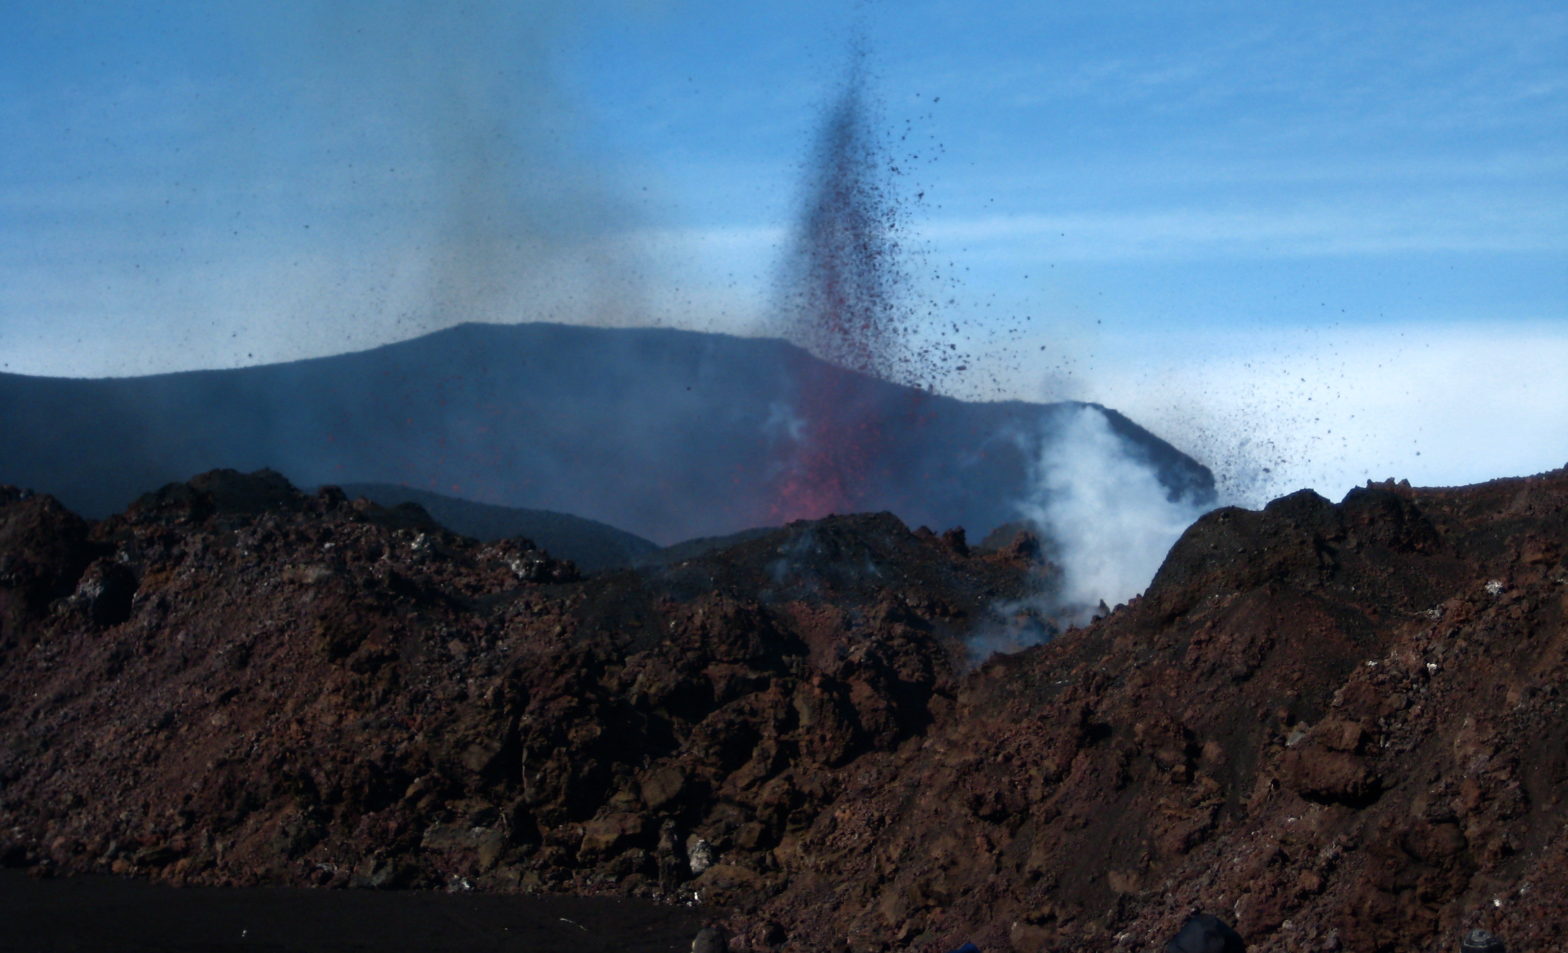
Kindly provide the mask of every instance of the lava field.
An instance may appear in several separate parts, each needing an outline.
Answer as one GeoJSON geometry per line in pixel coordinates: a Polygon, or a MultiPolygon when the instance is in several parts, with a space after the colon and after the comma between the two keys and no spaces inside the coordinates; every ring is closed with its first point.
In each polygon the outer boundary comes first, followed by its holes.
{"type": "Polygon", "coordinates": [[[113,873],[180,883],[626,895],[702,905],[742,949],[943,950],[971,940],[987,950],[1052,951],[1157,947],[1194,908],[1221,914],[1258,950],[1388,952],[1445,949],[1462,928],[1487,927],[1517,950],[1561,949],[1568,940],[1568,504],[1568,471],[1448,490],[1369,484],[1336,505],[1304,490],[1256,511],[1217,509],[1187,530],[1144,595],[1043,645],[973,663],[973,639],[1019,621],[1017,601],[1050,585],[1055,571],[1027,532],[977,545],[875,513],[799,522],[655,565],[587,574],[518,538],[481,542],[445,531],[415,506],[384,508],[330,488],[306,495],[272,472],[216,471],[160,490],[101,522],[79,519],[48,495],[0,490],[0,862],[41,875],[113,873]]]}

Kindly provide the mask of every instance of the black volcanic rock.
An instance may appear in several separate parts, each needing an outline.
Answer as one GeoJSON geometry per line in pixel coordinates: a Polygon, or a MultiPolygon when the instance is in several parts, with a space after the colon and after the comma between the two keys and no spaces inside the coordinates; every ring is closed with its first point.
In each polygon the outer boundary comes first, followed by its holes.
{"type": "Polygon", "coordinates": [[[0,489],[0,652],[21,638],[28,617],[44,610],[52,601],[73,593],[79,578],[97,553],[88,539],[88,524],[66,510],[52,497],[6,487],[0,489]]]}
{"type": "MultiPolygon", "coordinates": [[[[247,472],[272,467],[300,486],[372,483],[405,486],[488,504],[575,514],[666,544],[698,536],[720,536],[802,515],[782,509],[813,413],[847,413],[834,439],[867,441],[841,468],[851,483],[837,488],[843,512],[889,510],[911,525],[965,526],[975,539],[1013,518],[1028,481],[1029,450],[1073,404],[967,403],[840,370],[780,341],[656,329],[603,329],[536,324],[511,326],[465,325],[365,352],[271,366],[104,380],[76,380],[0,375],[0,433],[6,434],[0,480],[52,494],[90,517],[115,512],[147,490],[217,467],[247,472]]],[[[1209,471],[1111,410],[1110,423],[1133,453],[1150,461],[1172,492],[1212,495],[1209,471]]]]}

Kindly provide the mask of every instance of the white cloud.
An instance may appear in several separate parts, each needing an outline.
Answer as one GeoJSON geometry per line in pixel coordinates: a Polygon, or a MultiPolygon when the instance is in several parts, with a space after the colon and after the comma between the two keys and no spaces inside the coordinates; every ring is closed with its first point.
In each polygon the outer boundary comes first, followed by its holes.
{"type": "Polygon", "coordinates": [[[1217,257],[1244,258],[1421,252],[1568,252],[1568,213],[1554,203],[1498,203],[1495,195],[1490,203],[1351,206],[1347,205],[1221,210],[1201,208],[1154,208],[1127,211],[1008,215],[934,222],[920,229],[924,237],[936,242],[978,245],[1014,256],[1058,261],[1217,257]]]}
{"type": "Polygon", "coordinates": [[[1252,506],[1305,486],[1335,500],[1367,479],[1404,478],[1418,485],[1455,485],[1533,473],[1568,464],[1568,321],[1437,326],[1401,325],[1340,330],[1321,334],[1231,335],[1214,343],[1177,332],[1107,345],[1078,395],[1115,407],[1214,468],[1230,500],[1252,506]]]}

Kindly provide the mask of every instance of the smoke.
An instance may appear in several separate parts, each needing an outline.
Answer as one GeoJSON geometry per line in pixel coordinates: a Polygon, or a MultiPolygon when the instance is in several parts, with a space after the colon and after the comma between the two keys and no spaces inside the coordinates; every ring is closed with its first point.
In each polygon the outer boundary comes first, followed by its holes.
{"type": "Polygon", "coordinates": [[[1068,409],[1041,440],[1031,466],[1029,495],[1020,504],[1021,515],[1049,541],[1052,558],[1062,569],[1048,598],[1052,614],[1076,622],[1088,621],[1102,601],[1109,606],[1124,602],[1145,589],[1177,538],[1208,507],[1193,498],[1170,491],[1161,481],[1154,466],[1113,431],[1104,412],[1090,404],[1068,409]]]}
{"type": "Polygon", "coordinates": [[[633,199],[607,149],[594,149],[591,115],[568,82],[573,48],[595,17],[620,0],[593,0],[586,9],[552,0],[519,4],[488,0],[433,4],[404,0],[299,1],[227,9],[205,28],[234,50],[229,66],[207,77],[170,132],[149,121],[158,156],[134,181],[170,200],[132,212],[141,237],[128,278],[105,308],[156,329],[159,347],[178,339],[186,358],[163,363],[211,368],[347,352],[415,336],[467,321],[567,320],[584,324],[629,323],[643,303],[640,199],[633,199]]]}
{"type": "MultiPolygon", "coordinates": [[[[885,151],[867,92],[865,48],[859,42],[852,44],[849,70],[826,114],[808,166],[802,213],[780,272],[774,323],[784,336],[838,366],[872,376],[888,376],[888,360],[903,333],[898,296],[907,283],[899,268],[897,233],[901,222],[885,151]]],[[[848,378],[807,364],[799,378],[789,440],[778,443],[781,457],[768,519],[777,522],[855,511],[865,495],[864,479],[879,454],[882,432],[851,399],[848,378]]]]}
{"type": "MultiPolygon", "coordinates": [[[[916,310],[909,305],[913,282],[906,262],[905,203],[897,190],[898,163],[890,157],[874,100],[869,96],[864,43],[852,43],[849,70],[835,100],[829,106],[812,157],[802,214],[782,271],[776,320],[785,336],[838,366],[891,381],[907,376],[911,366],[939,378],[964,367],[948,363],[955,348],[937,348],[935,357],[922,357],[915,342],[922,329],[916,310]]],[[[1118,602],[1144,589],[1177,535],[1197,516],[1198,506],[1168,490],[1153,462],[1137,455],[1097,409],[1082,407],[1057,420],[1029,455],[1030,488],[1020,509],[1051,546],[1064,572],[1047,593],[1020,605],[996,607],[1007,623],[979,639],[995,648],[1031,644],[1048,637],[1061,620],[1074,621],[1089,614],[1100,601],[1118,602]]],[[[875,418],[849,398],[845,376],[816,373],[802,377],[775,488],[770,517],[775,522],[861,509],[867,499],[867,480],[888,455],[889,432],[912,421],[875,418]]]]}
{"type": "MultiPolygon", "coordinates": [[[[909,197],[901,179],[921,159],[895,151],[884,108],[872,91],[868,52],[863,38],[850,42],[848,67],[825,111],[807,163],[799,214],[778,273],[770,322],[777,333],[833,365],[870,377],[929,390],[964,368],[964,354],[947,338],[947,328],[958,330],[958,322],[939,313],[934,302],[922,313],[911,263],[920,257],[911,244],[908,219],[925,192],[909,197]]],[[[921,400],[912,400],[896,418],[864,400],[864,389],[852,378],[825,364],[800,364],[787,439],[776,442],[779,459],[773,484],[773,502],[762,518],[776,523],[866,509],[877,494],[876,482],[894,468],[893,431],[920,426],[921,400]]],[[[903,148],[939,152],[939,147],[914,144],[908,119],[900,138],[903,148]]]]}
{"type": "Polygon", "coordinates": [[[901,204],[896,200],[888,159],[868,95],[864,46],[853,46],[849,69],[836,98],[828,108],[810,166],[805,205],[782,276],[778,322],[786,337],[844,368],[888,378],[889,359],[904,331],[900,324],[908,312],[899,306],[898,295],[908,283],[898,264],[901,204]]]}
{"type": "Polygon", "coordinates": [[[561,48],[568,47],[582,14],[563,3],[506,4],[497,0],[469,0],[438,6],[404,2],[331,4],[317,8],[305,40],[321,82],[307,93],[323,118],[340,123],[346,152],[361,163],[383,156],[402,163],[401,172],[388,167],[381,197],[407,216],[389,216],[388,225],[407,227],[400,240],[383,246],[402,259],[385,262],[388,270],[410,272],[404,296],[385,303],[422,331],[459,320],[541,318],[555,310],[591,324],[607,312],[635,307],[639,294],[632,285],[637,269],[621,239],[634,220],[631,204],[614,186],[614,168],[584,150],[581,109],[561,83],[561,48]]]}
{"type": "Polygon", "coordinates": [[[984,621],[965,639],[969,663],[977,665],[992,655],[1011,653],[1048,642],[1069,627],[1086,624],[1144,591],[1180,534],[1215,503],[1212,484],[1182,478],[1177,472],[1163,472],[1141,447],[1117,431],[1104,410],[1094,404],[1060,405],[1041,417],[1036,433],[1015,435],[1015,447],[1029,460],[1026,491],[1016,510],[1038,537],[1044,559],[1030,592],[1022,598],[993,602],[984,621]]]}

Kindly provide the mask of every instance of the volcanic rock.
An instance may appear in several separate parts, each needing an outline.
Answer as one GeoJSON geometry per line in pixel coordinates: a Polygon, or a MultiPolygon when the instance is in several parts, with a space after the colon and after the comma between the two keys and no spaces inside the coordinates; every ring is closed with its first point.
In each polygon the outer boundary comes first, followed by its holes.
{"type": "Polygon", "coordinates": [[[1568,921],[1568,697],[1568,471],[1457,489],[1369,485],[1336,504],[1302,492],[1255,512],[1222,508],[1197,521],[1178,542],[1145,595],[1091,625],[969,669],[966,637],[996,622],[991,606],[1024,596],[1044,570],[1031,546],[968,547],[879,513],[798,523],[665,564],[587,577],[522,540],[479,542],[340,493],[298,494],[271,474],[216,473],[162,490],[114,518],[87,524],[44,496],[0,490],[0,860],[38,872],[118,872],[177,882],[634,894],[710,904],[737,949],[1017,949],[1159,948],[1196,909],[1219,914],[1255,949],[1416,953],[1484,928],[1518,949],[1562,949],[1568,921]]]}
{"type": "Polygon", "coordinates": [[[1188,918],[1174,937],[1164,946],[1164,953],[1245,953],[1245,944],[1230,926],[1218,918],[1207,914],[1196,914],[1188,918]]]}
{"type": "Polygon", "coordinates": [[[707,559],[581,581],[573,568],[515,538],[484,543],[447,533],[416,509],[385,509],[329,489],[307,497],[272,474],[219,471],[147,495],[122,516],[89,526],[44,497],[6,490],[0,516],[6,535],[8,631],[3,659],[0,766],[6,857],[60,871],[134,871],[180,882],[440,886],[459,879],[481,888],[728,892],[779,876],[758,868],[786,833],[809,820],[835,789],[822,768],[911,738],[954,693],[963,620],[1018,592],[1019,570],[996,556],[960,557],[882,514],[797,525],[707,559]],[[682,877],[664,860],[690,837],[699,842],[682,877]]]}
{"type": "MultiPolygon", "coordinates": [[[[1544,949],[1564,942],[1562,786],[1568,779],[1568,719],[1560,686],[1568,670],[1567,473],[1454,490],[1378,485],[1354,491],[1338,507],[1308,493],[1287,497],[1259,513],[1222,509],[1198,521],[1177,544],[1146,595],[1099,623],[1018,655],[994,659],[960,684],[957,707],[913,745],[857,761],[837,803],[802,834],[789,891],[762,906],[776,920],[814,908],[808,922],[849,933],[851,946],[880,947],[901,930],[1051,950],[1157,945],[1192,908],[1230,912],[1248,943],[1289,950],[1424,950],[1477,924],[1544,949]]],[[[806,943],[828,940],[826,928],[809,931],[806,943]]]]}

